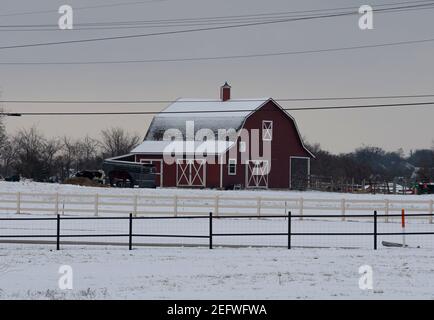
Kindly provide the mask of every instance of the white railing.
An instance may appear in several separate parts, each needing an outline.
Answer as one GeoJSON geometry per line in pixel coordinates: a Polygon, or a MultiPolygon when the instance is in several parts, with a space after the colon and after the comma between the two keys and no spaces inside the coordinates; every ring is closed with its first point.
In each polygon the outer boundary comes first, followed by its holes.
{"type": "Polygon", "coordinates": [[[152,195],[132,194],[128,195],[116,194],[90,194],[34,193],[18,193],[0,193],[0,213],[35,214],[91,214],[96,216],[103,215],[132,213],[136,215],[149,214],[192,215],[213,212],[215,216],[224,215],[249,215],[266,216],[272,214],[284,214],[291,211],[302,219],[304,214],[319,214],[323,212],[337,212],[342,216],[342,220],[350,218],[351,214],[372,213],[375,209],[379,213],[385,214],[385,222],[389,221],[388,214],[399,213],[403,208],[409,216],[413,213],[425,213],[430,215],[426,218],[433,224],[433,199],[423,200],[406,200],[384,199],[386,200],[319,198],[319,199],[299,197],[270,197],[266,196],[248,197],[240,197],[224,195],[187,196],[183,195],[152,195]]]}

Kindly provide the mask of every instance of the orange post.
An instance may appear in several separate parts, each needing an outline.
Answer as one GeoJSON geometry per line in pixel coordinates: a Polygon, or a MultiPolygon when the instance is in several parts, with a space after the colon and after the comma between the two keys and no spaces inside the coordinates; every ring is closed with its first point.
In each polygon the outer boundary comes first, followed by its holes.
{"type": "Polygon", "coordinates": [[[405,227],[405,211],[403,208],[401,211],[401,223],[403,230],[405,227]]]}
{"type": "Polygon", "coordinates": [[[403,208],[401,211],[401,223],[402,229],[403,243],[403,247],[407,246],[406,245],[405,240],[405,211],[403,208]]]}

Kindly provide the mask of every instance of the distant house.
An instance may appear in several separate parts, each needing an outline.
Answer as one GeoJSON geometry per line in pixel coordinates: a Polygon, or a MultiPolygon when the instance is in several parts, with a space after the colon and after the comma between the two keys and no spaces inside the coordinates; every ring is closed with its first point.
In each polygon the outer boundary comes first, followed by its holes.
{"type": "Polygon", "coordinates": [[[179,99],[154,117],[143,142],[128,154],[105,160],[112,170],[108,175],[122,177],[130,181],[132,185],[142,185],[138,182],[144,179],[139,172],[152,172],[155,187],[194,187],[227,189],[232,188],[263,188],[302,189],[307,187],[310,171],[310,159],[315,157],[304,145],[294,119],[275,101],[271,98],[231,100],[231,87],[226,83],[220,88],[220,100],[179,99]],[[141,167],[150,169],[143,171],[141,167]]]}

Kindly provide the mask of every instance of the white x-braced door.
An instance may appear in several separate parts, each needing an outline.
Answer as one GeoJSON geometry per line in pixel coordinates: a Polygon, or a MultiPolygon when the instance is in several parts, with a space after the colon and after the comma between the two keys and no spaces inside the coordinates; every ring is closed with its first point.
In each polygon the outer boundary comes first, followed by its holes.
{"type": "Polygon", "coordinates": [[[246,165],[246,188],[268,188],[268,178],[269,170],[268,165],[269,165],[267,160],[249,160],[246,165]]]}
{"type": "Polygon", "coordinates": [[[194,187],[205,187],[206,185],[205,172],[206,164],[204,160],[185,159],[187,160],[177,160],[177,186],[194,187]]]}

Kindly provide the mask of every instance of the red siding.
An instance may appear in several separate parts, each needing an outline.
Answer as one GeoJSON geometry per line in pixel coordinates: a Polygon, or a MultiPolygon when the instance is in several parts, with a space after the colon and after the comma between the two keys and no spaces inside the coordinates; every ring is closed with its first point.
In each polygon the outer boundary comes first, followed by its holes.
{"type": "MultiPolygon", "coordinates": [[[[260,145],[260,149],[262,153],[262,120],[273,120],[273,138],[271,142],[271,158],[270,171],[268,183],[269,188],[289,188],[289,181],[290,177],[289,170],[289,160],[291,156],[311,157],[311,155],[306,151],[298,134],[296,126],[293,120],[284,113],[274,102],[270,101],[245,120],[244,128],[248,130],[259,129],[260,145]]],[[[227,163],[223,168],[223,182],[224,186],[238,184],[245,186],[246,182],[246,169],[244,164],[241,164],[241,155],[238,151],[237,162],[237,176],[232,176],[228,175],[227,163]]]]}
{"type": "MultiPolygon", "coordinates": [[[[271,142],[271,155],[270,172],[268,180],[268,188],[289,188],[290,173],[289,164],[290,156],[311,157],[310,153],[305,150],[296,128],[294,121],[271,100],[262,107],[247,118],[243,127],[248,130],[259,129],[260,147],[262,151],[262,120],[273,120],[273,138],[271,142]]],[[[237,157],[237,171],[236,175],[228,175],[228,167],[229,153],[225,154],[226,159],[226,163],[222,166],[218,163],[206,165],[206,188],[220,188],[220,167],[222,167],[223,173],[223,188],[234,185],[239,184],[244,187],[246,183],[246,169],[245,165],[241,163],[241,154],[238,150],[237,157]]],[[[176,169],[176,163],[170,165],[163,163],[163,187],[176,187],[177,172],[176,169]]],[[[140,161],[140,159],[162,159],[162,155],[136,155],[136,161],[140,161]]]]}

